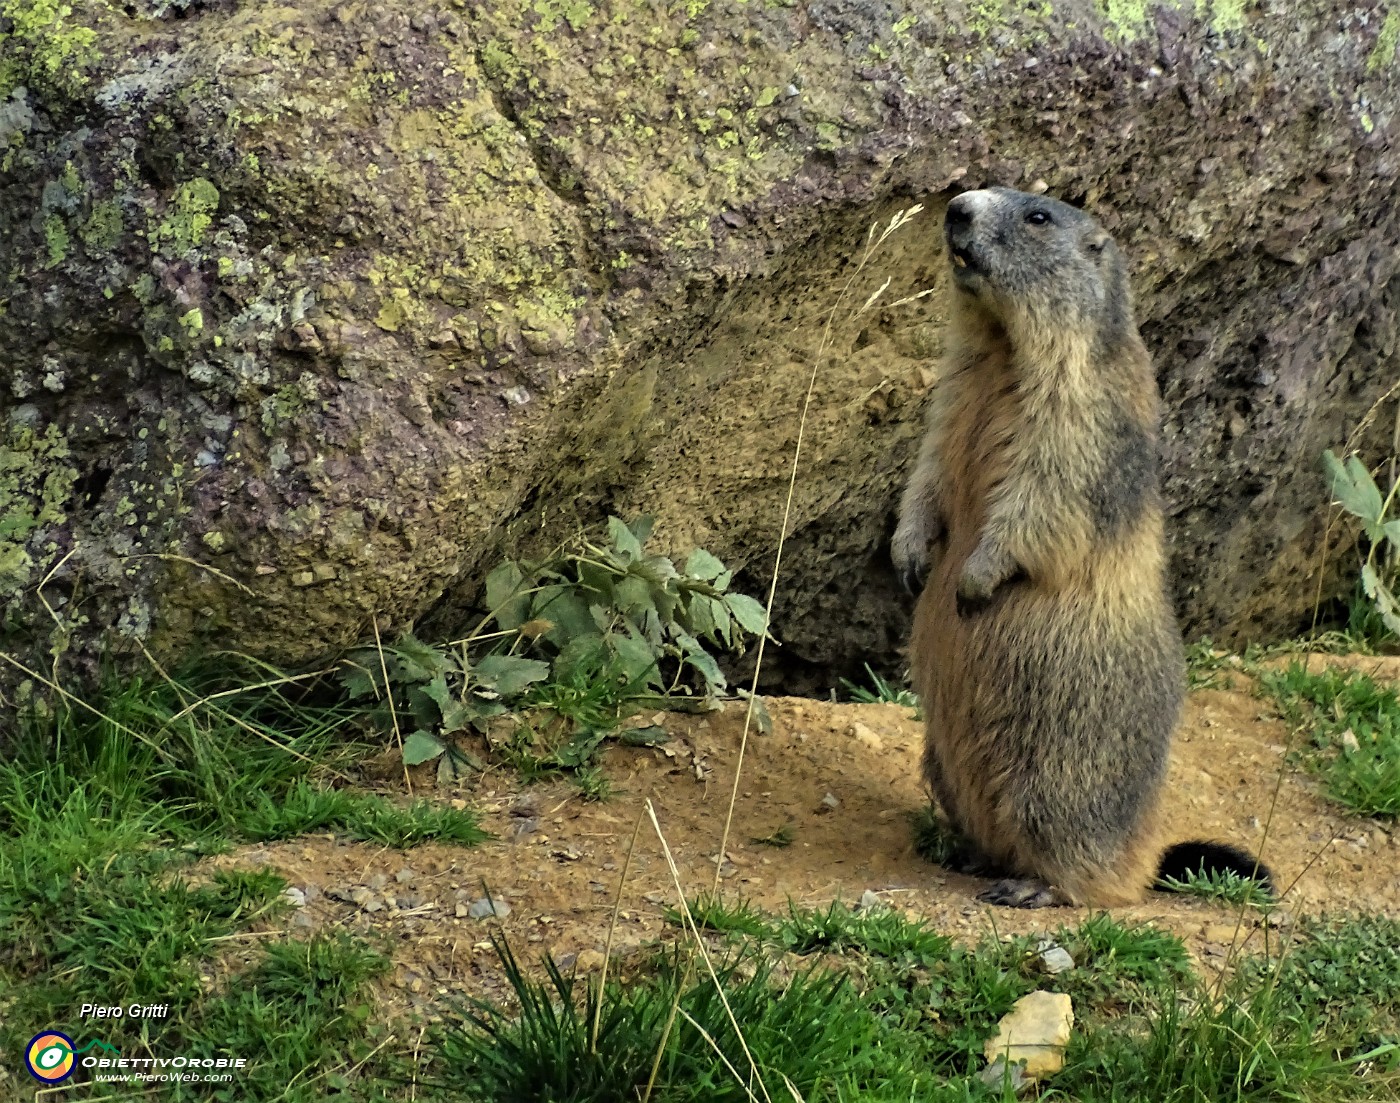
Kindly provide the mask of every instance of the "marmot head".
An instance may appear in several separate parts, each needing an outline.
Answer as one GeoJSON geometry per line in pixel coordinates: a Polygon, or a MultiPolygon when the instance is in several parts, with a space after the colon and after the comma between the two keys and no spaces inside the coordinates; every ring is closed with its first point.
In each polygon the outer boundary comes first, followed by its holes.
{"type": "Polygon", "coordinates": [[[1090,330],[1102,337],[1133,325],[1124,263],[1111,238],[1091,216],[1058,200],[999,187],[958,194],[947,206],[945,234],[955,287],[1010,331],[1027,324],[1039,331],[1045,328],[1090,330]]]}

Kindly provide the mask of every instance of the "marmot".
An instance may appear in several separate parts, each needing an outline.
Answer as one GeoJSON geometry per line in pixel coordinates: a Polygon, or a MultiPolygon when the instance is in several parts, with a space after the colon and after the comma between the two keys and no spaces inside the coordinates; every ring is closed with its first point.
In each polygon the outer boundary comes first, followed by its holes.
{"type": "Polygon", "coordinates": [[[1225,868],[1270,885],[1269,874],[1251,855],[1225,844],[1179,843],[1159,858],[1156,809],[1185,689],[1184,650],[1167,589],[1157,454],[1157,393],[1150,358],[1135,326],[1123,258],[1108,234],[1087,214],[1060,201],[1003,187],[959,194],[948,205],[944,229],[955,289],[950,352],[934,393],[916,469],[901,501],[892,557],[907,583],[929,577],[917,604],[911,650],[913,678],[927,720],[924,772],[952,827],[962,839],[953,868],[1003,878],[978,898],[1024,908],[1060,903],[1105,906],[1137,902],[1156,877],[1225,868]]]}

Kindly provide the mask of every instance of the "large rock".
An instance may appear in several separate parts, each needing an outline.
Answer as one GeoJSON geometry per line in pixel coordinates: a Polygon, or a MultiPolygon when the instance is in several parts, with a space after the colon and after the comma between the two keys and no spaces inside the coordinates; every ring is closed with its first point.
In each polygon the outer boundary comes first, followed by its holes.
{"type": "Polygon", "coordinates": [[[709,547],[766,589],[808,375],[833,308],[831,336],[817,369],[778,601],[779,673],[793,687],[896,658],[910,608],[886,563],[891,516],[941,342],[942,296],[888,305],[943,280],[938,229],[942,203],[970,183],[1035,184],[1092,207],[1132,257],[1140,318],[1166,394],[1166,462],[1178,591],[1189,632],[1240,640],[1296,630],[1323,596],[1344,590],[1355,567],[1327,528],[1321,450],[1353,443],[1373,462],[1389,445],[1394,409],[1372,409],[1394,381],[1399,221],[1393,132],[1398,16],[1339,2],[1111,4],[950,4],[541,1],[476,4],[139,0],[122,7],[7,0],[0,7],[0,381],[7,446],[0,458],[0,591],[8,651],[88,660],[104,648],[169,657],[214,644],[293,663],[416,620],[444,630],[467,615],[480,573],[507,549],[539,547],[607,513],[655,512],[662,544],[709,547]],[[918,201],[926,209],[865,262],[869,228],[918,201]],[[854,311],[888,279],[885,297],[859,317],[854,311]]]}

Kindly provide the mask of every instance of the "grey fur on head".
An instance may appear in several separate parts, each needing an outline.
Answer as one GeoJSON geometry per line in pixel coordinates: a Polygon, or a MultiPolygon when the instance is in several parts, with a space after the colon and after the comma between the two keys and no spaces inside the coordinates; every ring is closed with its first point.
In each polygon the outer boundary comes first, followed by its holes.
{"type": "Polygon", "coordinates": [[[1111,238],[1092,216],[1057,199],[996,187],[962,193],[948,204],[944,232],[956,287],[1005,324],[1018,312],[1031,312],[1039,322],[1052,317],[1060,325],[1093,323],[1114,332],[1132,326],[1125,267],[1121,254],[1111,238]]]}

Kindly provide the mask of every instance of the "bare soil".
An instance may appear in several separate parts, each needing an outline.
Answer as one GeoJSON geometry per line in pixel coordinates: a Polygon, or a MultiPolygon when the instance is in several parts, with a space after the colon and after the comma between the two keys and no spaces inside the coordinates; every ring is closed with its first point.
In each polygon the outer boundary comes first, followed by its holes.
{"type": "MultiPolygon", "coordinates": [[[[510,771],[490,770],[453,791],[437,790],[427,767],[414,781],[415,794],[479,809],[494,840],[473,848],[432,844],[403,852],[324,835],[240,849],[210,861],[213,867],[271,866],[305,894],[306,902],[279,930],[344,927],[380,937],[395,964],[380,993],[393,1010],[438,1015],[447,996],[500,997],[504,985],[488,937],[502,930],[523,960],[549,954],[584,971],[601,966],[615,903],[618,911],[612,952],[624,960],[677,932],[664,915],[678,891],[643,805],[650,798],[688,897],[711,888],[743,728],[744,705],[735,702],[718,714],[658,716],[673,739],[662,748],[608,747],[603,760],[614,794],[603,802],[589,802],[567,781],[527,785],[510,771]],[[510,908],[505,917],[472,918],[470,908],[487,893],[510,908]]],[[[857,901],[867,890],[945,933],[973,941],[991,928],[1004,935],[1072,925],[1089,913],[1061,907],[1030,912],[988,907],[973,899],[985,882],[944,871],[916,854],[909,819],[926,801],[918,770],[921,725],[907,708],[770,697],[773,732],[750,735],[721,884],[724,893],[772,909],[857,901]],[[786,825],[793,842],[783,849],[757,843],[786,825]]],[[[1193,693],[1174,749],[1164,806],[1171,839],[1218,838],[1261,851],[1286,891],[1285,908],[1268,922],[1286,927],[1297,913],[1360,910],[1400,917],[1400,834],[1393,825],[1351,816],[1327,800],[1310,777],[1285,762],[1290,733],[1242,673],[1234,673],[1231,687],[1193,693]]],[[[1121,920],[1150,922],[1176,932],[1203,964],[1222,961],[1238,929],[1234,909],[1192,897],[1153,892],[1144,903],[1116,912],[1121,920]]],[[[1350,659],[1382,679],[1400,677],[1397,660],[1350,659]]],[[[1248,912],[1242,930],[1259,947],[1263,920],[1248,912]]]]}

